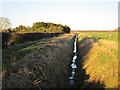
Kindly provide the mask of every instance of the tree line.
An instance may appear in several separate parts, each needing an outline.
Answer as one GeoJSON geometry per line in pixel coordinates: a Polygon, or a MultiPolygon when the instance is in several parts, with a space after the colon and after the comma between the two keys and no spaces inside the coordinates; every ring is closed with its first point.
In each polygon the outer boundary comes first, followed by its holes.
{"type": "Polygon", "coordinates": [[[9,19],[8,18],[0,17],[0,31],[5,32],[41,32],[56,33],[70,33],[71,30],[69,26],[60,24],[56,24],[49,22],[37,22],[33,23],[32,27],[28,27],[28,26],[21,25],[15,28],[10,28],[11,24],[9,19]]]}
{"type": "Polygon", "coordinates": [[[28,27],[21,25],[20,26],[13,29],[12,31],[21,32],[46,32],[50,33],[54,32],[63,33],[70,33],[70,29],[71,30],[69,26],[65,25],[64,26],[60,24],[49,23],[41,22],[35,22],[37,23],[33,23],[32,27],[28,27]]]}

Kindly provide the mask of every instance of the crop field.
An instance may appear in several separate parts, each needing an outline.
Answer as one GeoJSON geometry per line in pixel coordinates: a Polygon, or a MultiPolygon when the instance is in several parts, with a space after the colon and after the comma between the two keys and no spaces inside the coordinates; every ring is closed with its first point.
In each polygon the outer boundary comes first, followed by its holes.
{"type": "Polygon", "coordinates": [[[25,42],[21,44],[17,44],[3,49],[3,74],[2,72],[3,80],[3,88],[56,88],[102,88],[100,89],[109,88],[118,88],[120,83],[119,80],[120,78],[118,72],[118,41],[119,41],[117,32],[70,32],[72,33],[60,35],[56,37],[42,39],[34,41],[25,42]],[[75,37],[76,35],[77,37],[77,58],[75,64],[76,62],[77,67],[75,71],[74,84],[75,85],[70,85],[69,82],[69,78],[71,74],[71,68],[70,66],[72,62],[72,57],[74,56],[73,51],[73,45],[75,37]]]}

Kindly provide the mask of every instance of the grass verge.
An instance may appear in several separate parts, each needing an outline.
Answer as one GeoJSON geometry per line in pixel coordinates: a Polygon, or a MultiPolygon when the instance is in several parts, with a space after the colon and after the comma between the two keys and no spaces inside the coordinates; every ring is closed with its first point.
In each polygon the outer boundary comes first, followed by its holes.
{"type": "Polygon", "coordinates": [[[106,32],[105,32],[101,34],[98,32],[92,32],[88,33],[83,33],[79,34],[79,41],[80,41],[84,39],[82,38],[86,38],[84,42],[82,41],[82,43],[80,45],[81,49],[83,46],[83,50],[87,48],[88,47],[90,46],[85,46],[86,41],[89,41],[90,38],[87,37],[91,37],[91,39],[93,39],[94,43],[93,41],[92,46],[90,50],[85,54],[83,55],[86,55],[82,57],[84,58],[83,65],[83,69],[87,70],[86,71],[86,74],[90,76],[89,79],[85,80],[87,82],[99,82],[104,85],[105,88],[118,88],[118,86],[120,82],[118,80],[119,75],[118,74],[118,34],[115,32],[110,32],[112,33],[106,32]],[[109,36],[110,35],[112,34],[112,37],[109,36]],[[107,34],[108,36],[106,36],[107,34]]]}

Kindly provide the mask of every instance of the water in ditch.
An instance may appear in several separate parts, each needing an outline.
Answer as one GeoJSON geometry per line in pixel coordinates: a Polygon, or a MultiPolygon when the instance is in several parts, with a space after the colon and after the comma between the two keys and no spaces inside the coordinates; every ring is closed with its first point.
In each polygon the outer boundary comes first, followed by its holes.
{"type": "Polygon", "coordinates": [[[76,34],[74,42],[74,46],[73,55],[74,55],[72,59],[72,63],[71,66],[72,70],[71,75],[69,78],[69,83],[70,85],[74,85],[75,84],[74,77],[76,72],[75,72],[77,68],[76,60],[77,58],[77,36],[76,34]]]}

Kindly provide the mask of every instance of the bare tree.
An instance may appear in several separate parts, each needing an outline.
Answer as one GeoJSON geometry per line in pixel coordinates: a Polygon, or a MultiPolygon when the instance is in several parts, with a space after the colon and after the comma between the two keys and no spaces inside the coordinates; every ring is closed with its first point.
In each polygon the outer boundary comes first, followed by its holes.
{"type": "Polygon", "coordinates": [[[2,31],[2,30],[10,28],[11,24],[9,19],[4,17],[0,17],[0,31],[2,31]]]}

